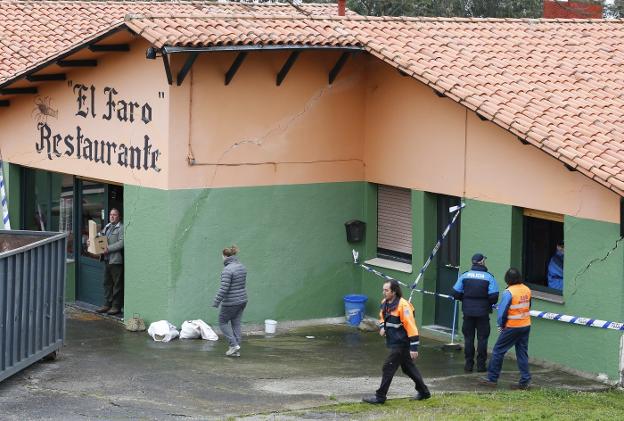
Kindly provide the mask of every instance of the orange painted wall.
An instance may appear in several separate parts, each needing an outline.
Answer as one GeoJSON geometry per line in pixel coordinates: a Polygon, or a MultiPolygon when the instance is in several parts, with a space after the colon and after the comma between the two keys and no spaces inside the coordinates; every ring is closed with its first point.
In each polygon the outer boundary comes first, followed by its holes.
{"type": "MultiPolygon", "coordinates": [[[[228,87],[224,85],[224,76],[236,56],[232,53],[201,54],[181,87],[167,85],[161,60],[145,60],[146,43],[140,39],[131,44],[131,52],[101,55],[97,67],[67,71],[69,81],[41,84],[38,97],[28,96],[13,99],[10,107],[0,110],[0,145],[3,159],[12,163],[121,183],[168,189],[222,187],[355,181],[367,181],[549,211],[610,222],[619,222],[619,196],[576,172],[568,172],[561,163],[533,147],[522,145],[515,137],[491,123],[479,120],[473,113],[449,99],[437,97],[431,89],[374,58],[361,54],[350,60],[332,86],[327,83],[328,73],[339,56],[338,52],[303,52],[279,88],[274,79],[289,54],[285,52],[251,52],[228,87]],[[87,137],[144,148],[144,136],[149,136],[152,151],[158,149],[157,169],[133,168],[90,162],[69,154],[60,141],[60,157],[35,150],[40,137],[37,123],[47,123],[53,133],[74,134],[79,125],[87,137]],[[152,120],[149,124],[103,120],[107,102],[102,89],[110,85],[118,91],[117,98],[151,104],[152,120]],[[77,117],[77,98],[73,87],[78,83],[96,87],[96,118],[77,117]],[[41,116],[36,110],[36,101],[48,101],[56,116],[41,116]]],[[[187,57],[177,55],[172,62],[174,78],[187,57]]]]}
{"type": "MultiPolygon", "coordinates": [[[[171,137],[172,141],[171,170],[169,180],[170,188],[228,187],[238,186],[332,182],[364,180],[363,150],[364,126],[364,74],[360,58],[349,61],[333,85],[328,85],[328,73],[341,53],[335,52],[303,52],[280,87],[276,85],[276,76],[289,54],[282,52],[250,52],[230,85],[224,86],[224,76],[236,56],[232,53],[217,53],[200,55],[182,86],[172,88],[171,137]],[[195,165],[189,165],[189,138],[195,165]]],[[[178,69],[183,62],[180,56],[173,64],[178,69]]]]}
{"type": "Polygon", "coordinates": [[[522,145],[516,137],[490,122],[480,120],[475,114],[449,99],[436,96],[432,90],[414,79],[400,76],[396,70],[371,58],[368,63],[365,148],[366,180],[374,182],[510,205],[531,208],[609,222],[619,222],[619,196],[579,173],[566,170],[562,163],[534,147],[522,145]]]}
{"type": "MultiPolygon", "coordinates": [[[[115,182],[162,188],[166,187],[168,168],[168,86],[164,77],[162,62],[145,60],[145,50],[148,45],[142,41],[132,42],[130,52],[107,54],[99,57],[97,68],[64,68],[68,81],[41,83],[37,95],[26,95],[12,98],[10,107],[0,109],[0,145],[3,159],[15,164],[115,182]],[[119,100],[140,104],[134,112],[134,122],[120,121],[117,117],[117,111],[123,109],[123,105],[119,100]],[[111,164],[84,159],[86,141],[85,137],[92,141],[91,157],[95,158],[95,140],[98,140],[98,151],[103,152],[105,162],[110,157],[111,164]],[[108,97],[104,90],[107,86],[113,88],[118,92],[113,97],[115,110],[110,121],[102,117],[109,114],[108,97]],[[133,156],[136,162],[131,166],[130,154],[126,162],[122,145],[138,148],[133,156]],[[48,104],[52,111],[43,115],[37,104],[48,104]],[[81,130],[81,157],[78,158],[78,126],[81,130]],[[149,109],[144,107],[147,124],[142,121],[142,107],[147,103],[151,109],[151,122],[149,109]],[[62,138],[54,152],[54,137],[58,133],[62,138]],[[77,100],[80,93],[85,96],[80,109],[77,100]],[[128,165],[119,165],[119,153],[128,165]],[[91,102],[91,86],[94,86],[94,100],[91,102]],[[80,91],[76,85],[84,85],[86,90],[80,91]],[[112,145],[101,147],[101,141],[107,142],[112,145]],[[65,142],[66,135],[73,137],[67,139],[73,150],[65,142]],[[41,144],[41,129],[46,139],[41,144]],[[39,153],[36,144],[44,145],[39,153]],[[79,111],[85,113],[86,117],[76,115],[79,111]],[[146,148],[145,136],[150,137],[146,148]],[[48,126],[38,129],[40,123],[48,126]]],[[[121,117],[129,119],[129,115],[122,112],[121,117]]]]}

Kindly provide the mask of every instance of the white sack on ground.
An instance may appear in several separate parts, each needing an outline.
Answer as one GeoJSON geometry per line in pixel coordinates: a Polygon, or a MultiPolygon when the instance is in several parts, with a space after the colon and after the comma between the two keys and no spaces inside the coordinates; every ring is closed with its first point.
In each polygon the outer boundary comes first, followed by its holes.
{"type": "Polygon", "coordinates": [[[200,331],[202,339],[207,340],[213,341],[217,341],[218,340],[218,336],[209,325],[202,320],[198,319],[193,321],[194,322],[200,327],[200,331]]]}
{"type": "Polygon", "coordinates": [[[178,337],[179,333],[175,326],[165,320],[161,320],[156,322],[151,323],[148,329],[148,333],[155,341],[162,342],[168,342],[178,337]]]}
{"type": "Polygon", "coordinates": [[[201,333],[200,328],[194,321],[184,321],[181,327],[180,334],[180,339],[195,339],[201,337],[201,333]]]}
{"type": "Polygon", "coordinates": [[[193,339],[201,337],[203,339],[207,340],[214,341],[218,340],[218,336],[207,323],[200,319],[195,320],[185,321],[182,325],[180,336],[181,339],[193,339]]]}

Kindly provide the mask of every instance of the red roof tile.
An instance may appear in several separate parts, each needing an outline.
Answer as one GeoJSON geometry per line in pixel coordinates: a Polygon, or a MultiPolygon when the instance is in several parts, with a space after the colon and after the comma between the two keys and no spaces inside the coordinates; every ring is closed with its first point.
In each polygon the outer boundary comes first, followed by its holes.
{"type": "Polygon", "coordinates": [[[5,82],[85,41],[122,23],[122,16],[132,13],[124,23],[156,46],[191,46],[297,44],[344,47],[361,45],[366,51],[473,110],[619,194],[624,195],[624,52],[624,20],[531,20],[477,19],[336,17],[334,6],[309,6],[311,12],[296,10],[289,6],[229,5],[202,3],[2,2],[0,9],[0,83],[5,82]]]}
{"type": "Polygon", "coordinates": [[[0,84],[16,75],[93,38],[100,33],[106,32],[123,23],[125,15],[132,14],[194,16],[204,16],[208,14],[243,14],[247,16],[289,16],[293,18],[304,17],[308,15],[328,15],[337,14],[337,6],[333,4],[304,4],[292,7],[289,3],[269,4],[218,3],[212,1],[178,1],[174,2],[142,1],[108,1],[12,1],[0,0],[0,84]]]}

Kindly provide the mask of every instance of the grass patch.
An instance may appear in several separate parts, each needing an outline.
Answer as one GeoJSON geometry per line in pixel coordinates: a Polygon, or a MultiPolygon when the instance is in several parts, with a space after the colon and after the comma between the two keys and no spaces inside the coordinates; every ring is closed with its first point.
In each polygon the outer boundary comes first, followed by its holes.
{"type": "Polygon", "coordinates": [[[388,400],[385,405],[372,405],[361,403],[342,404],[311,409],[297,412],[309,415],[324,414],[330,418],[369,419],[394,421],[401,420],[536,420],[609,420],[624,419],[624,392],[617,390],[602,392],[580,392],[546,389],[537,389],[528,391],[506,391],[487,393],[464,393],[434,394],[432,398],[426,401],[417,402],[404,399],[388,400]]]}

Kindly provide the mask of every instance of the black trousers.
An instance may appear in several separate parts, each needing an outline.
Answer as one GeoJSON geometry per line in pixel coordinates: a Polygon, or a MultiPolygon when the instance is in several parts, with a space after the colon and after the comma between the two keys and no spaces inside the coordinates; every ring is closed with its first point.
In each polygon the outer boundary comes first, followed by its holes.
{"type": "Polygon", "coordinates": [[[490,332],[490,327],[489,316],[475,317],[464,315],[463,321],[462,332],[464,337],[465,347],[465,356],[466,366],[473,367],[474,363],[475,352],[474,341],[476,331],[477,341],[477,366],[482,368],[486,366],[487,354],[487,345],[490,332]]]}
{"type": "Polygon", "coordinates": [[[399,366],[400,366],[403,372],[414,381],[416,390],[422,394],[427,394],[429,391],[422,378],[421,374],[414,364],[409,352],[409,348],[405,347],[401,348],[391,348],[389,354],[384,363],[382,371],[383,374],[381,384],[376,393],[377,398],[385,399],[393,378],[399,366]]]}
{"type": "Polygon", "coordinates": [[[123,264],[110,264],[106,261],[105,265],[104,284],[103,282],[104,290],[104,304],[107,306],[111,306],[120,310],[123,306],[123,264]]]}

